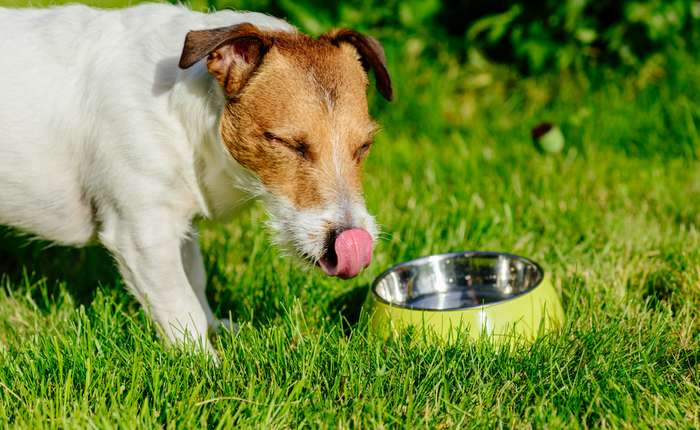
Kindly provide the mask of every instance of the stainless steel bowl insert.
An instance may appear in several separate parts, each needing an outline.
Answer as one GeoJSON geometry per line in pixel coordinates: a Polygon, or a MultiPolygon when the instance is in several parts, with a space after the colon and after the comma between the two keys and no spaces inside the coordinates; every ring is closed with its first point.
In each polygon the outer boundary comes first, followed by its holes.
{"type": "Polygon", "coordinates": [[[454,310],[470,308],[505,301],[526,293],[538,286],[543,278],[543,271],[537,264],[525,258],[509,254],[490,252],[464,252],[428,256],[394,266],[376,278],[372,286],[373,293],[382,301],[393,306],[421,310],[454,310]]]}

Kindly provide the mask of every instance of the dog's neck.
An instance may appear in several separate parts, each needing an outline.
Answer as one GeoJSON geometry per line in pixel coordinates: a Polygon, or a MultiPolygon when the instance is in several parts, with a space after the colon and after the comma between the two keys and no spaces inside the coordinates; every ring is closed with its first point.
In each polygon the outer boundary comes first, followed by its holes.
{"type": "MultiPolygon", "coordinates": [[[[190,146],[193,150],[193,161],[198,183],[198,203],[200,215],[209,218],[225,218],[235,213],[237,209],[261,194],[259,182],[250,172],[235,161],[223,143],[219,127],[222,113],[226,101],[223,91],[218,83],[208,72],[204,60],[186,70],[178,70],[169,95],[171,107],[182,127],[190,146]]],[[[282,20],[264,14],[249,12],[243,13],[228,11],[206,14],[194,14],[197,18],[197,23],[188,23],[188,28],[215,28],[248,21],[262,29],[278,31],[296,31],[294,27],[282,20]]]]}
{"type": "Polygon", "coordinates": [[[235,161],[222,142],[219,125],[226,98],[218,83],[210,75],[203,64],[198,64],[190,69],[179,71],[177,81],[170,93],[172,109],[177,115],[192,149],[194,166],[198,182],[198,201],[200,215],[209,218],[227,218],[246,203],[257,197],[258,191],[256,187],[257,182],[250,172],[235,161]]]}

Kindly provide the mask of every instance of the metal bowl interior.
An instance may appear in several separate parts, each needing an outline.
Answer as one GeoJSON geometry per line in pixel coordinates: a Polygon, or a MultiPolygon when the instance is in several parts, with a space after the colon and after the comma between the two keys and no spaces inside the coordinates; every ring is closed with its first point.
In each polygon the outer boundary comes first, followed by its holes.
{"type": "Polygon", "coordinates": [[[392,306],[420,310],[457,310],[493,304],[511,299],[531,291],[539,285],[544,275],[542,269],[535,263],[525,258],[509,254],[489,252],[465,252],[429,256],[397,265],[384,272],[373,282],[372,291],[379,300],[392,306]]]}

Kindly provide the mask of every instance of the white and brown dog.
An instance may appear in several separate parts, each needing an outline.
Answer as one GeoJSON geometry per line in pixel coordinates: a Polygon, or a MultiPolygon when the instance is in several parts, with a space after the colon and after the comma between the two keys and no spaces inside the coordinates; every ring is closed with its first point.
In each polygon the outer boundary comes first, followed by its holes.
{"type": "Polygon", "coordinates": [[[60,244],[81,246],[97,240],[112,252],[127,286],[175,344],[189,338],[208,346],[207,329],[218,325],[204,294],[206,276],[192,221],[195,217],[221,218],[229,216],[252,196],[264,199],[277,240],[330,275],[349,279],[369,264],[377,227],[365,208],[361,186],[361,165],[368,152],[376,127],[368,113],[366,93],[368,69],[375,71],[378,90],[389,100],[393,94],[382,48],[375,40],[349,29],[334,30],[316,39],[300,33],[285,22],[263,14],[226,11],[204,14],[175,6],[152,4],[112,11],[73,6],[44,9],[0,9],[0,160],[0,222],[60,244]]]}

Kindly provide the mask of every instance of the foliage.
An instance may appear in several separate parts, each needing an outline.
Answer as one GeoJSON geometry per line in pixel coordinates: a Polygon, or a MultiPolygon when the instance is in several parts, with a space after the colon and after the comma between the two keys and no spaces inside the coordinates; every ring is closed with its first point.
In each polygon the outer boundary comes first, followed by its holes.
{"type": "MultiPolygon", "coordinates": [[[[564,70],[590,70],[600,64],[625,67],[630,70],[641,67],[657,53],[665,54],[672,50],[696,51],[700,45],[700,0],[494,0],[406,0],[357,0],[338,2],[314,0],[167,0],[173,3],[185,3],[198,10],[219,10],[224,8],[261,11],[284,17],[308,33],[319,34],[333,27],[346,26],[368,31],[385,41],[390,40],[398,45],[412,43],[421,47],[423,55],[432,59],[439,55],[451,55],[463,63],[478,57],[503,64],[514,65],[518,71],[530,74],[564,70]]],[[[68,3],[73,0],[0,0],[0,5],[19,6],[68,3]]],[[[83,0],[96,6],[111,7],[122,5],[125,0],[83,0]]]]}
{"type": "Polygon", "coordinates": [[[469,49],[478,49],[497,61],[516,64],[521,70],[537,73],[545,70],[579,68],[600,62],[637,67],[653,53],[670,49],[690,49],[697,46],[700,22],[700,2],[696,0],[634,0],[612,1],[580,0],[493,1],[429,0],[392,1],[362,0],[347,2],[325,2],[317,0],[210,0],[209,6],[216,9],[225,8],[266,10],[286,17],[306,30],[317,34],[331,27],[341,25],[374,30],[386,33],[398,33],[405,37],[419,37],[427,44],[449,39],[449,44],[457,55],[464,55],[469,49]]]}
{"type": "Polygon", "coordinates": [[[620,1],[571,0],[563,1],[540,0],[511,2],[505,11],[478,19],[470,25],[466,34],[466,42],[482,47],[488,52],[507,61],[515,61],[533,72],[540,72],[550,68],[563,69],[575,66],[580,67],[591,62],[605,61],[637,66],[652,53],[671,48],[689,48],[689,44],[698,36],[697,30],[700,23],[700,3],[684,0],[620,1]]]}

